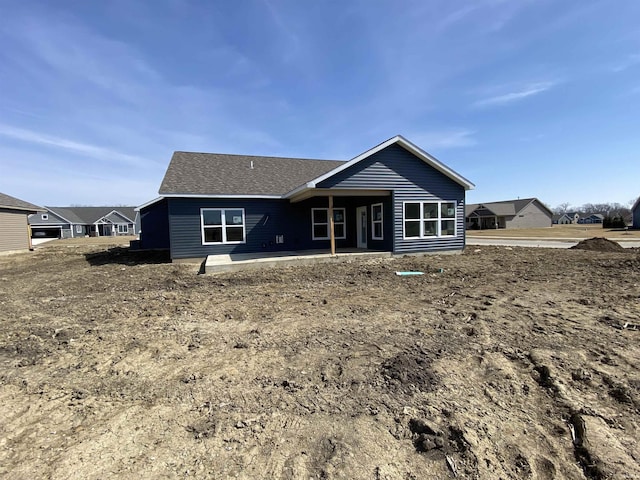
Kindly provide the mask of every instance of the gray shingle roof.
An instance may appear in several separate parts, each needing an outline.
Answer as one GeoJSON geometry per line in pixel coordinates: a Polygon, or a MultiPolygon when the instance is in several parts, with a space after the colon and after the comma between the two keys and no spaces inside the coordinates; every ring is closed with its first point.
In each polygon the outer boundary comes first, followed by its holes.
{"type": "Polygon", "coordinates": [[[135,215],[134,207],[125,207],[103,206],[101,207],[46,207],[52,212],[75,224],[92,224],[103,217],[115,210],[125,216],[133,222],[135,219],[135,215]]]}
{"type": "Polygon", "coordinates": [[[34,212],[39,211],[45,211],[42,207],[37,206],[33,204],[2,193],[0,193],[0,207],[5,208],[23,210],[34,212]]]}
{"type": "Polygon", "coordinates": [[[286,194],[305,183],[326,173],[345,162],[340,161],[222,154],[198,153],[175,151],[172,157],[159,191],[160,195],[183,194],[210,195],[261,195],[278,196],[286,194]]]}
{"type": "Polygon", "coordinates": [[[497,216],[511,216],[515,215],[532,202],[537,200],[546,210],[546,207],[536,198],[528,198],[526,199],[522,199],[476,204],[467,204],[465,207],[465,216],[469,216],[474,211],[480,207],[484,207],[492,212],[497,216]]]}

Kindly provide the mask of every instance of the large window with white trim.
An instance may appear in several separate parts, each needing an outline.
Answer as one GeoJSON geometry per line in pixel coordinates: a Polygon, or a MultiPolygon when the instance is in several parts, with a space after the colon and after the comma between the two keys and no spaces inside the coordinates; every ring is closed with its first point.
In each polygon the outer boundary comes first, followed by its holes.
{"type": "Polygon", "coordinates": [[[118,224],[118,233],[121,234],[127,234],[129,231],[129,226],[126,224],[118,224]]]}
{"type": "Polygon", "coordinates": [[[383,203],[371,205],[371,224],[372,240],[383,240],[383,203]]]}
{"type": "Polygon", "coordinates": [[[451,236],[456,236],[456,202],[444,201],[431,201],[429,202],[405,202],[403,208],[403,237],[408,239],[411,238],[425,238],[451,236]]]}
{"type": "Polygon", "coordinates": [[[217,244],[236,244],[245,242],[245,216],[244,209],[238,208],[221,209],[207,208],[201,208],[202,245],[217,244]]]}
{"type": "MultiPolygon", "coordinates": [[[[329,208],[312,208],[312,240],[326,240],[330,238],[329,221],[329,208]]],[[[346,239],[345,208],[333,208],[334,224],[335,239],[346,239]]]]}

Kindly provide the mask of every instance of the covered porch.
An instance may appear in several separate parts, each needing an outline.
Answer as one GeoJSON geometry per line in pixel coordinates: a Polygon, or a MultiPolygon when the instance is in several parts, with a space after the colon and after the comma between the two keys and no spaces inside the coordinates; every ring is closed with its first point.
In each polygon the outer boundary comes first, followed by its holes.
{"type": "Polygon", "coordinates": [[[303,249],[313,252],[321,252],[335,256],[341,252],[348,253],[375,251],[393,251],[393,211],[390,190],[361,189],[312,188],[291,197],[290,204],[297,214],[301,236],[310,238],[303,249]]]}
{"type": "Polygon", "coordinates": [[[466,221],[466,228],[470,230],[502,229],[506,228],[506,221],[504,216],[500,216],[485,207],[481,209],[477,209],[467,216],[466,221]]]}

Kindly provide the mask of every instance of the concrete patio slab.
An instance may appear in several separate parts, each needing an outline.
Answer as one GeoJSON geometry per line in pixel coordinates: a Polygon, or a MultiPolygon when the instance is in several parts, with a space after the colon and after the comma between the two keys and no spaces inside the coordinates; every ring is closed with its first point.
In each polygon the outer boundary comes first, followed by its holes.
{"type": "Polygon", "coordinates": [[[209,255],[204,263],[204,273],[208,274],[264,268],[320,264],[320,263],[343,262],[366,258],[387,258],[392,257],[392,252],[387,252],[360,250],[341,250],[333,256],[325,250],[311,251],[295,251],[273,252],[261,254],[239,254],[209,255]]]}

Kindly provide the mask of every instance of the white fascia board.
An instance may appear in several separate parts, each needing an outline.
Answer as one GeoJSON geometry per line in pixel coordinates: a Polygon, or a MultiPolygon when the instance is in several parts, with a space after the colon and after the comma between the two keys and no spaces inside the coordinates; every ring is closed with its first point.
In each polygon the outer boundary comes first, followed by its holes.
{"type": "MultiPolygon", "coordinates": [[[[326,179],[350,167],[393,144],[397,143],[404,148],[428,164],[468,190],[475,188],[474,184],[446,166],[434,157],[401,136],[398,135],[370,149],[345,163],[307,183],[305,187],[314,189],[316,185],[326,179]]],[[[294,194],[291,191],[288,195],[294,194]]]]}
{"type": "Polygon", "coordinates": [[[114,213],[127,220],[131,223],[135,223],[134,222],[120,211],[116,209],[114,209],[102,218],[105,218],[114,213]]]}
{"type": "Polygon", "coordinates": [[[138,212],[142,209],[154,204],[157,203],[165,198],[164,196],[160,196],[143,204],[139,206],[134,208],[134,211],[138,212]]]}
{"type": "Polygon", "coordinates": [[[196,194],[163,194],[163,198],[203,198],[236,199],[282,199],[285,197],[281,195],[269,195],[249,194],[245,195],[239,194],[220,194],[216,195],[196,194]]]}

